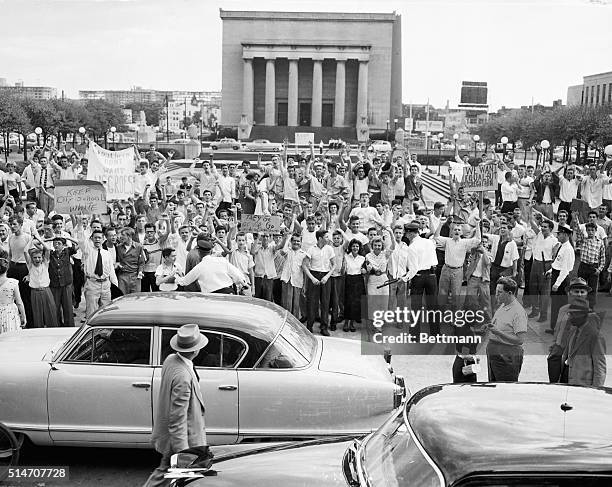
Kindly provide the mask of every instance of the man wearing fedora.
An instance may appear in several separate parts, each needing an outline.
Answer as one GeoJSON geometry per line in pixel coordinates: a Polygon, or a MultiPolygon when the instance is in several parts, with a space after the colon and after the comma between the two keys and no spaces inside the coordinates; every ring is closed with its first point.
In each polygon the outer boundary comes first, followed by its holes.
{"type": "Polygon", "coordinates": [[[170,347],[177,352],[170,354],[163,363],[159,397],[153,424],[152,443],[154,447],[162,456],[159,467],[155,469],[145,484],[145,487],[166,486],[171,482],[163,477],[169,466],[172,455],[191,448],[207,445],[204,417],[205,410],[203,397],[199,383],[199,378],[192,361],[208,343],[208,339],[200,332],[197,324],[186,324],[179,328],[178,333],[170,340],[170,347]]]}

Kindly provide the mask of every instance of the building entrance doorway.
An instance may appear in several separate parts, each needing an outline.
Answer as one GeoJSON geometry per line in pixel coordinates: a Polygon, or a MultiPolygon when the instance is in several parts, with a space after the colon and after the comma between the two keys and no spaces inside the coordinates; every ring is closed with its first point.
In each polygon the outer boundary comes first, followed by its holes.
{"type": "Polygon", "coordinates": [[[311,126],[311,103],[309,102],[299,103],[299,126],[311,126]]]}

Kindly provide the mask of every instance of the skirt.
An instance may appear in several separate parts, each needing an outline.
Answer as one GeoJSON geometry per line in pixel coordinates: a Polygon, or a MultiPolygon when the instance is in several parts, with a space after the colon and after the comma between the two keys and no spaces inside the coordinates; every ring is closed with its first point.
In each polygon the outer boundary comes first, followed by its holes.
{"type": "Polygon", "coordinates": [[[345,282],[344,305],[344,316],[345,320],[361,321],[362,298],[365,294],[365,287],[363,275],[359,274],[357,275],[345,275],[345,282]]]}
{"type": "Polygon", "coordinates": [[[388,278],[386,272],[378,276],[371,274],[368,277],[367,292],[368,296],[379,295],[389,295],[389,286],[385,286],[380,288],[377,287],[387,282],[388,278]]]}
{"type": "Polygon", "coordinates": [[[0,306],[0,334],[20,330],[21,328],[21,323],[18,309],[16,303],[11,303],[4,305],[0,306]]]}

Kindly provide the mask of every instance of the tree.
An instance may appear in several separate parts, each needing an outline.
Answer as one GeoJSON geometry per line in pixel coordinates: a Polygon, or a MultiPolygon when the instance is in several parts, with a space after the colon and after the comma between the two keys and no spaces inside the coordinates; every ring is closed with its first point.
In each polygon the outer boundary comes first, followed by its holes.
{"type": "Polygon", "coordinates": [[[106,145],[108,133],[111,127],[115,126],[118,131],[125,130],[125,118],[124,114],[119,106],[104,100],[88,100],[85,104],[85,109],[88,113],[90,118],[88,128],[93,134],[95,138],[103,137],[106,145]]]}
{"type": "MultiPolygon", "coordinates": [[[[0,132],[3,133],[5,149],[9,149],[9,136],[10,132],[15,132],[23,136],[24,140],[24,160],[27,160],[27,136],[31,130],[31,126],[26,112],[18,100],[8,95],[0,93],[0,132]]],[[[8,158],[8,154],[5,150],[5,160],[8,158]]]]}
{"type": "Polygon", "coordinates": [[[83,103],[76,101],[53,100],[52,102],[58,114],[58,130],[59,138],[66,139],[67,134],[72,134],[74,142],[78,130],[81,126],[86,127],[91,125],[91,118],[83,103]]]}
{"type": "Polygon", "coordinates": [[[61,121],[61,116],[56,110],[52,101],[48,100],[38,100],[26,99],[21,102],[30,122],[33,127],[40,127],[42,130],[42,141],[43,145],[47,143],[47,139],[52,135],[57,133],[59,129],[61,121]]]}

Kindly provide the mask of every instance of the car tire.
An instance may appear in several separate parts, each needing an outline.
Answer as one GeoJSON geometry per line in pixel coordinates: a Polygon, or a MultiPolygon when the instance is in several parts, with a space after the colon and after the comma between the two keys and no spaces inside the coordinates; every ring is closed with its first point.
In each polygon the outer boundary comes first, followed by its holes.
{"type": "Polygon", "coordinates": [[[217,150],[217,146],[211,146],[212,151],[213,150],[217,150]]]}
{"type": "Polygon", "coordinates": [[[240,148],[236,146],[235,147],[234,145],[233,150],[237,150],[240,148]]]}

